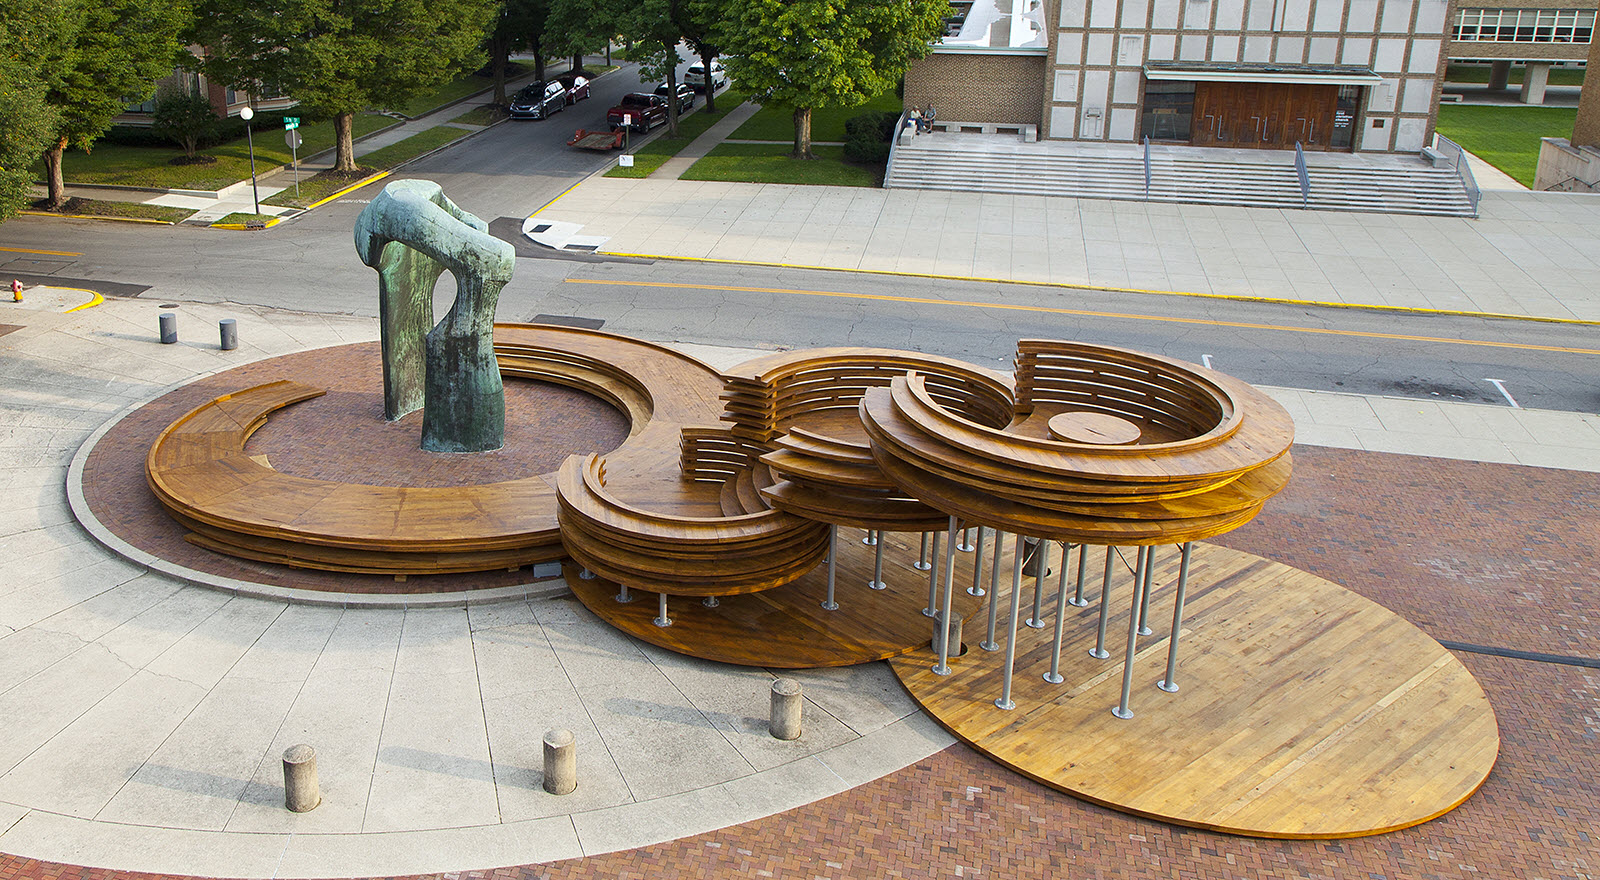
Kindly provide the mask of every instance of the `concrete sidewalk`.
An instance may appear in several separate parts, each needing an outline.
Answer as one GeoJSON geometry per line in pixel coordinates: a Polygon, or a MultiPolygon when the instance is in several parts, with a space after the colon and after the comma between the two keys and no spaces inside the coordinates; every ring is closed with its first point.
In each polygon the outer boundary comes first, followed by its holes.
{"type": "MultiPolygon", "coordinates": [[[[0,367],[8,378],[1,396],[0,468],[8,512],[0,533],[0,852],[75,864],[231,877],[390,875],[514,865],[629,848],[748,821],[844,791],[937,753],[953,740],[915,708],[884,664],[796,673],[809,697],[807,734],[794,744],[771,740],[763,723],[770,672],[719,666],[665,652],[615,633],[564,596],[462,608],[335,608],[300,606],[195,588],[121,560],[85,535],[69,512],[63,485],[78,445],[114,414],[174,384],[262,357],[377,337],[374,320],[224,305],[182,304],[178,310],[185,341],[208,335],[219,317],[238,318],[241,349],[222,353],[212,341],[157,344],[158,300],[115,300],[67,315],[59,311],[73,300],[37,288],[23,305],[0,303],[0,367]],[[298,740],[319,748],[325,805],[305,815],[284,812],[277,756],[298,740]],[[581,786],[565,799],[539,789],[539,733],[560,725],[579,733],[581,786]]],[[[1600,416],[1268,388],[1295,415],[1302,443],[1600,471],[1600,416]]],[[[683,346],[687,352],[724,368],[767,350],[683,346]]]]}

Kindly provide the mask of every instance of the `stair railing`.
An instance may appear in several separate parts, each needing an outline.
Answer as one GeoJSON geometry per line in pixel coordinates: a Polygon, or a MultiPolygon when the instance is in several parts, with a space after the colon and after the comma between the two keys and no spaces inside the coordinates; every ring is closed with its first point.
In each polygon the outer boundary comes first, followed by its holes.
{"type": "Polygon", "coordinates": [[[903,110],[897,122],[893,135],[890,140],[890,147],[889,156],[886,162],[883,181],[886,187],[892,178],[897,152],[902,134],[908,121],[910,110],[903,110]]]}
{"type": "Polygon", "coordinates": [[[1144,156],[1143,154],[1144,168],[1144,195],[1146,200],[1149,201],[1152,175],[1151,158],[1151,146],[1149,137],[1145,136],[1143,140],[1144,156]]]}
{"type": "Polygon", "coordinates": [[[1453,160],[1454,169],[1466,192],[1470,203],[1473,217],[1478,217],[1481,193],[1466,157],[1466,151],[1460,145],[1446,137],[1436,133],[1434,147],[1438,151],[1453,160]]]}
{"type": "Polygon", "coordinates": [[[1309,174],[1301,143],[1296,140],[1295,147],[1296,158],[1295,163],[1295,168],[1302,196],[1302,209],[1308,209],[1310,189],[1309,174]]]}

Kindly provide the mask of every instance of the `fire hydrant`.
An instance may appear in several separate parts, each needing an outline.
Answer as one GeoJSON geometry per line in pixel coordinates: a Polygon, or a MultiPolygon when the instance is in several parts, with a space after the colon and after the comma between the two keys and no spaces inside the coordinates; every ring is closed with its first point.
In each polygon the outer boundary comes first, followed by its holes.
{"type": "Polygon", "coordinates": [[[22,293],[23,287],[21,280],[14,279],[11,286],[14,297],[14,302],[23,302],[23,297],[22,293]]]}

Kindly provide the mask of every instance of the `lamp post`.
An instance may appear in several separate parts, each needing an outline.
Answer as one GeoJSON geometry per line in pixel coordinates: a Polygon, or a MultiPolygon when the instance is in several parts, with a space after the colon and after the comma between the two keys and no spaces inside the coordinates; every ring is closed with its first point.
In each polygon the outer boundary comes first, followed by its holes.
{"type": "Polygon", "coordinates": [[[253,136],[251,122],[255,113],[251,107],[246,106],[240,110],[240,118],[246,122],[247,128],[247,142],[249,151],[254,209],[254,213],[259,215],[259,194],[257,186],[256,171],[253,150],[253,136]]]}

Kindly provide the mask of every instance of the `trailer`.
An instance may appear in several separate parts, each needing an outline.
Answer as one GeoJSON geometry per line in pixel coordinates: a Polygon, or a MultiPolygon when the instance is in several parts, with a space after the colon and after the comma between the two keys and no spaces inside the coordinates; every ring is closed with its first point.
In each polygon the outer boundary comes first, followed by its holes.
{"type": "Polygon", "coordinates": [[[625,131],[621,130],[613,131],[590,131],[583,129],[578,129],[571,140],[566,143],[570,146],[599,151],[608,151],[622,148],[624,144],[625,131]]]}

